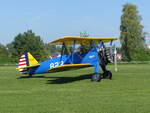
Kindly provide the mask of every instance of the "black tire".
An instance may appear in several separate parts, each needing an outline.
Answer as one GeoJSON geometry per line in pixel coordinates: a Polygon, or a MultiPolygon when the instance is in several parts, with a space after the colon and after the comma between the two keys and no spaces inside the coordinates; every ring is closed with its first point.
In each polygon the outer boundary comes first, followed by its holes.
{"type": "Polygon", "coordinates": [[[32,74],[28,74],[28,77],[31,78],[32,78],[32,74]]]}
{"type": "Polygon", "coordinates": [[[98,82],[101,80],[101,77],[99,73],[94,73],[92,76],[91,81],[98,82]]]}
{"type": "Polygon", "coordinates": [[[111,81],[112,77],[112,73],[109,71],[107,71],[103,73],[103,78],[108,79],[110,79],[111,81]]]}

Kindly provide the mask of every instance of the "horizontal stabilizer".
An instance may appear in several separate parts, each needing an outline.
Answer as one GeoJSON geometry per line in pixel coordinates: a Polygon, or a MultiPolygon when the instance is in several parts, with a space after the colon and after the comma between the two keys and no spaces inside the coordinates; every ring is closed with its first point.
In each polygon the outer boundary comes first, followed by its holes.
{"type": "Polygon", "coordinates": [[[40,66],[40,64],[36,64],[34,65],[28,66],[17,68],[18,69],[26,69],[36,67],[40,66]]]}

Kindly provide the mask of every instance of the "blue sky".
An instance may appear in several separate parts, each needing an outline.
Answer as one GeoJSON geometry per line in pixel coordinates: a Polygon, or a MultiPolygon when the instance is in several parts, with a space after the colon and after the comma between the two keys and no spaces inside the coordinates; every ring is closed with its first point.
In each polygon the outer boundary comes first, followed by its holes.
{"type": "Polygon", "coordinates": [[[149,8],[150,0],[0,0],[0,43],[5,45],[11,42],[18,33],[22,33],[28,30],[28,29],[32,29],[37,35],[40,35],[44,42],[49,42],[60,37],[65,36],[79,36],[80,32],[85,30],[89,33],[91,37],[119,37],[120,16],[121,16],[122,5],[126,3],[132,3],[138,6],[138,9],[143,19],[141,23],[145,26],[144,31],[150,33],[150,13],[149,15],[150,7],[149,8]]]}

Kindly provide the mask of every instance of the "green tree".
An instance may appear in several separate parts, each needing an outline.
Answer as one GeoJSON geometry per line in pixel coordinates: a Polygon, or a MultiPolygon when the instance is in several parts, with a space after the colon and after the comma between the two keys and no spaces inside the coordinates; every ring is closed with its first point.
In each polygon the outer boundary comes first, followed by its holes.
{"type": "Polygon", "coordinates": [[[121,17],[121,21],[120,32],[121,30],[120,36],[120,40],[122,45],[121,50],[123,55],[125,59],[125,60],[129,61],[134,60],[140,60],[141,56],[141,53],[142,55],[145,47],[145,42],[144,37],[145,39],[145,33],[143,31],[143,27],[140,22],[141,22],[142,19],[137,9],[137,6],[132,4],[131,4],[128,3],[123,6],[122,14],[123,13],[121,17]]]}
{"type": "MultiPolygon", "coordinates": [[[[83,44],[79,47],[82,48],[83,47],[87,50],[89,50],[90,46],[90,42],[83,40],[82,43],[83,44]]],[[[80,32],[80,37],[89,37],[90,36],[88,32],[86,31],[82,31],[84,32],[80,32]]]]}
{"type": "Polygon", "coordinates": [[[40,36],[36,36],[35,33],[32,32],[32,30],[28,30],[26,33],[25,31],[22,35],[21,33],[19,34],[15,37],[13,42],[7,45],[9,52],[10,50],[11,56],[11,57],[15,59],[17,61],[20,56],[26,52],[30,52],[37,60],[41,61],[45,60],[45,59],[48,55],[48,53],[47,53],[45,45],[40,36]]]}
{"type": "Polygon", "coordinates": [[[10,57],[9,53],[6,46],[5,46],[1,44],[0,45],[0,64],[4,64],[13,63],[11,58],[10,57]]]}
{"type": "Polygon", "coordinates": [[[61,51],[61,47],[57,47],[56,45],[46,44],[46,48],[49,53],[52,54],[58,52],[60,53],[61,51]]]}
{"type": "Polygon", "coordinates": [[[6,47],[1,44],[0,45],[0,57],[8,57],[8,55],[9,55],[6,47]]]}

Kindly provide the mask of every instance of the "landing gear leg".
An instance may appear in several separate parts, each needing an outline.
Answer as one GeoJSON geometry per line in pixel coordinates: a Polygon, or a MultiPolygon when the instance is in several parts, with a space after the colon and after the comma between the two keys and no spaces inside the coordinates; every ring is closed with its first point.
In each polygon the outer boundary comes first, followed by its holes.
{"type": "Polygon", "coordinates": [[[112,73],[108,70],[106,69],[106,65],[105,64],[101,64],[101,67],[104,73],[102,74],[102,78],[106,79],[110,79],[111,81],[112,77],[112,73]]]}

